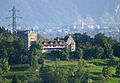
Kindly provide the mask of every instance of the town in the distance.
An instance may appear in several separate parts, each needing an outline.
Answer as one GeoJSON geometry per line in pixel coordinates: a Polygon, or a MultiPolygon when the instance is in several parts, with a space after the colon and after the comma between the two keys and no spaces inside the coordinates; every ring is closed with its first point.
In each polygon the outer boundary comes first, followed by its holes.
{"type": "Polygon", "coordinates": [[[90,24],[92,25],[85,24],[81,22],[81,24],[70,25],[62,26],[58,28],[56,28],[50,29],[46,27],[45,29],[38,30],[38,28],[26,29],[18,29],[17,25],[16,14],[16,9],[14,5],[13,7],[11,20],[12,18],[12,29],[8,29],[7,27],[3,26],[0,25],[0,83],[120,83],[120,24],[116,24],[112,23],[97,25],[99,24],[90,24]]]}

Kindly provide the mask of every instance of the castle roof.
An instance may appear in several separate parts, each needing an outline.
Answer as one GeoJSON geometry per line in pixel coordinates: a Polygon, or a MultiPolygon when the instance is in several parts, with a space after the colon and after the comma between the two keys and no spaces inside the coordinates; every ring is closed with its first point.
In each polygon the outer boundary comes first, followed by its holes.
{"type": "Polygon", "coordinates": [[[44,41],[41,43],[45,46],[62,46],[66,45],[65,41],[63,40],[48,40],[44,41]]]}
{"type": "Polygon", "coordinates": [[[67,42],[68,38],[72,35],[70,34],[69,34],[64,37],[64,41],[67,42]]]}

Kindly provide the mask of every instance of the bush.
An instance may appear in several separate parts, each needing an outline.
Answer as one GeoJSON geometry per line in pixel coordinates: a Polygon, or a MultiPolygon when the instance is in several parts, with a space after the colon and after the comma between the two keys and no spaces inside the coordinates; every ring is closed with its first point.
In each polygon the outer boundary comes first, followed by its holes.
{"type": "Polygon", "coordinates": [[[116,69],[116,72],[115,72],[117,76],[120,76],[120,64],[119,64],[116,69]]]}
{"type": "Polygon", "coordinates": [[[79,59],[80,58],[78,53],[75,51],[76,52],[71,52],[70,57],[72,59],[79,59]]]}
{"type": "Polygon", "coordinates": [[[14,75],[12,79],[12,82],[10,83],[20,83],[19,78],[18,80],[18,76],[14,75]]]}
{"type": "Polygon", "coordinates": [[[115,66],[119,64],[120,62],[119,58],[115,57],[113,59],[109,60],[108,64],[111,66],[115,66]]]}
{"type": "Polygon", "coordinates": [[[97,83],[105,83],[105,78],[101,73],[98,77],[97,83]]]}
{"type": "Polygon", "coordinates": [[[112,72],[110,67],[103,67],[102,72],[103,76],[106,78],[108,78],[112,76],[112,72]]]}
{"type": "Polygon", "coordinates": [[[44,58],[39,58],[38,61],[39,64],[43,64],[44,62],[44,58]]]}
{"type": "Polygon", "coordinates": [[[90,67],[96,67],[96,64],[95,66],[92,62],[92,64],[86,64],[86,66],[84,66],[89,68],[90,67]]]}
{"type": "Polygon", "coordinates": [[[22,63],[25,64],[29,63],[29,59],[28,55],[21,55],[20,58],[20,62],[18,63],[22,63]]]}
{"type": "Polygon", "coordinates": [[[57,59],[63,60],[67,60],[69,55],[69,53],[65,50],[61,51],[51,51],[51,52],[47,54],[47,58],[56,60],[57,59]]]}

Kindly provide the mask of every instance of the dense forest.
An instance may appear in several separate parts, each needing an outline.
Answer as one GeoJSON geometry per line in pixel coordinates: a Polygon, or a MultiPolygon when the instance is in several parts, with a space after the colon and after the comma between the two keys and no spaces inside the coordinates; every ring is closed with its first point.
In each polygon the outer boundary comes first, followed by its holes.
{"type": "Polygon", "coordinates": [[[72,35],[76,43],[77,48],[75,52],[71,52],[65,49],[61,51],[53,51],[49,53],[44,53],[42,52],[43,48],[42,43],[41,44],[43,38],[39,38],[38,41],[33,42],[28,51],[24,51],[24,42],[22,38],[20,38],[16,35],[14,35],[9,31],[3,27],[1,27],[0,30],[0,83],[110,83],[111,79],[112,80],[116,81],[111,83],[118,83],[120,82],[119,77],[120,79],[120,42],[114,40],[110,37],[108,37],[101,33],[97,34],[92,38],[88,35],[86,33],[80,34],[82,33],[78,33],[72,34],[72,35]],[[50,58],[53,57],[52,59],[50,58]]]}

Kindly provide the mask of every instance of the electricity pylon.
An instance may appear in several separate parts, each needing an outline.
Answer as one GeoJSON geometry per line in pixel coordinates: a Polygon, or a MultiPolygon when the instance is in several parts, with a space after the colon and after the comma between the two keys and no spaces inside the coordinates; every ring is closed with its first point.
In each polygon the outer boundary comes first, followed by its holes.
{"type": "Polygon", "coordinates": [[[17,18],[21,18],[23,17],[18,17],[16,14],[16,12],[20,11],[18,9],[17,11],[14,5],[13,8],[10,10],[8,11],[13,13],[12,14],[10,17],[7,17],[12,19],[12,25],[11,23],[12,27],[12,33],[15,35],[17,32],[17,23],[16,25],[17,18]]]}

